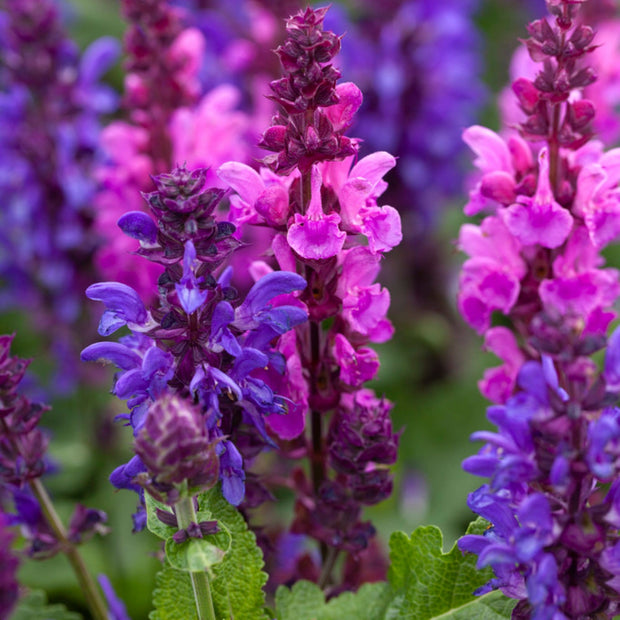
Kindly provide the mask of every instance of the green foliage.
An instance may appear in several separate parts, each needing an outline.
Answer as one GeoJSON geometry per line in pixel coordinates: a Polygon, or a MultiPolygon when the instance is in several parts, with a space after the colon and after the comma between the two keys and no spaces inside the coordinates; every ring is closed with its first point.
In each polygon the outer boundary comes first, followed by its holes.
{"type": "Polygon", "coordinates": [[[377,620],[385,618],[385,611],[391,595],[388,583],[375,583],[363,585],[356,593],[345,593],[326,603],[322,590],[315,584],[305,581],[300,581],[294,585],[291,590],[285,587],[279,587],[276,596],[276,620],[342,620],[346,618],[354,618],[358,620],[377,620]]]}
{"type": "MultiPolygon", "coordinates": [[[[348,617],[364,620],[433,620],[441,618],[445,620],[508,620],[516,601],[507,598],[497,591],[477,598],[473,592],[492,577],[490,570],[478,571],[475,566],[476,556],[461,554],[456,545],[447,553],[443,553],[441,531],[434,526],[418,527],[410,537],[401,532],[395,532],[390,538],[391,564],[388,583],[366,584],[356,594],[346,593],[326,603],[322,592],[316,585],[306,582],[297,583],[291,590],[283,587],[279,588],[276,597],[277,620],[338,620],[348,617]]],[[[481,533],[487,525],[479,518],[467,529],[470,534],[481,533]]]]}
{"type": "Polygon", "coordinates": [[[262,570],[264,564],[261,549],[257,546],[255,535],[248,530],[246,522],[240,513],[225,500],[218,486],[198,496],[199,514],[208,515],[208,519],[217,519],[221,532],[209,538],[219,547],[224,550],[230,547],[220,564],[213,566],[212,570],[211,589],[217,619],[252,620],[262,620],[266,618],[264,593],[262,589],[267,580],[267,575],[262,570]]]}
{"type": "Polygon", "coordinates": [[[67,610],[65,606],[61,604],[56,604],[48,605],[46,593],[41,590],[33,590],[25,596],[21,598],[16,609],[10,617],[10,620],[82,620],[82,616],[78,613],[67,610]]]}
{"type": "Polygon", "coordinates": [[[153,604],[156,609],[149,614],[149,620],[198,620],[195,601],[189,573],[171,568],[166,567],[156,575],[156,586],[153,592],[153,604]]]}
{"type": "Polygon", "coordinates": [[[193,539],[177,545],[171,538],[176,530],[159,522],[155,515],[155,508],[170,510],[152,498],[147,498],[148,526],[151,531],[166,540],[166,552],[168,560],[171,564],[158,574],[153,599],[155,609],[148,618],[155,620],[194,619],[196,615],[193,591],[188,571],[197,572],[205,569],[209,572],[211,591],[217,620],[264,620],[268,617],[265,611],[265,597],[262,589],[268,577],[262,570],[264,564],[261,551],[241,514],[222,497],[221,490],[217,487],[198,496],[198,521],[217,520],[220,532],[202,539],[193,539]]]}

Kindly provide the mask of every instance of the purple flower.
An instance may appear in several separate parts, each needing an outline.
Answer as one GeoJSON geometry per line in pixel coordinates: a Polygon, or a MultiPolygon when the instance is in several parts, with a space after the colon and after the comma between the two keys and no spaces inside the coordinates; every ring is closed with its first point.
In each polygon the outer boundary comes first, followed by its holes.
{"type": "Polygon", "coordinates": [[[114,486],[140,491],[140,486],[172,505],[186,486],[190,493],[212,486],[220,478],[225,498],[237,506],[244,498],[244,458],[253,457],[261,448],[274,445],[266,430],[265,417],[285,413],[284,400],[266,383],[261,373],[267,369],[282,370],[284,362],[272,346],[272,341],[308,318],[306,312],[297,305],[280,302],[307,285],[301,275],[285,272],[269,273],[255,283],[243,300],[230,285],[231,271],[226,268],[216,280],[214,272],[239,244],[232,236],[235,227],[225,221],[215,221],[214,212],[225,191],[215,188],[204,189],[205,170],[191,171],[184,167],[154,178],[157,190],[145,196],[158,224],[154,241],[144,218],[127,219],[129,234],[137,234],[141,242],[140,254],[166,267],[158,282],[160,299],[148,312],[134,289],[118,283],[98,284],[88,290],[89,297],[103,301],[107,307],[102,320],[106,333],[125,323],[132,333],[117,343],[96,343],[83,350],[83,360],[107,359],[121,369],[115,378],[114,394],[129,401],[128,419],[134,431],[136,456],[110,476],[114,486]]]}
{"type": "Polygon", "coordinates": [[[100,83],[101,77],[118,57],[118,43],[111,38],[99,39],[82,53],[66,33],[59,8],[53,0],[11,0],[4,3],[0,18],[4,24],[0,52],[4,60],[0,76],[0,187],[4,198],[4,207],[0,216],[0,275],[4,283],[0,303],[3,308],[27,308],[33,330],[50,335],[53,354],[57,356],[56,373],[48,388],[58,393],[74,390],[79,369],[75,364],[75,350],[80,348],[80,337],[92,328],[83,315],[83,289],[96,279],[92,256],[98,242],[92,226],[92,199],[97,187],[93,170],[101,158],[99,116],[115,111],[118,96],[108,87],[100,83]]]}
{"type": "Polygon", "coordinates": [[[110,620],[130,620],[125,605],[121,599],[117,596],[109,579],[105,574],[100,574],[98,577],[98,581],[105,596],[108,607],[108,612],[110,616],[110,620]]]}

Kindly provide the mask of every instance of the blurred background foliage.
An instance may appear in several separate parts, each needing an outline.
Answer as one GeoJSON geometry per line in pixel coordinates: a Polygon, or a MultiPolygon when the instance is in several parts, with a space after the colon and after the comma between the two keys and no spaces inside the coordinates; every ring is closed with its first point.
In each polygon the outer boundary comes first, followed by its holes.
{"type": "MultiPolygon", "coordinates": [[[[392,317],[397,333],[392,341],[378,347],[382,366],[374,388],[395,403],[393,414],[395,427],[402,430],[395,489],[392,499],[368,511],[384,542],[395,528],[409,532],[420,524],[434,523],[443,529],[446,549],[463,532],[472,515],[465,504],[467,495],[479,482],[461,470],[461,461],[478,448],[467,440],[471,432],[487,426],[485,415],[486,404],[476,388],[484,368],[497,364],[495,356],[481,352],[481,340],[459,319],[455,306],[457,273],[463,259],[455,249],[455,240],[463,219],[464,194],[446,209],[434,241],[446,259],[447,312],[436,313],[420,304],[409,284],[409,252],[398,248],[385,259],[381,278],[392,294],[392,317]]],[[[107,480],[109,473],[130,455],[130,432],[112,420],[122,410],[108,392],[112,377],[110,369],[94,370],[108,375],[100,380],[101,389],[81,388],[72,396],[54,401],[52,410],[44,415],[43,424],[52,433],[51,453],[58,470],[46,482],[63,516],[68,519],[75,501],[107,511],[111,535],[91,541],[82,549],[94,573],[106,572],[134,618],[147,618],[155,573],[159,568],[158,541],[148,533],[131,534],[131,516],[136,502],[134,493],[116,492],[107,480]]],[[[481,3],[475,19],[484,39],[484,80],[489,92],[486,106],[481,110],[479,122],[495,129],[498,125],[495,96],[506,83],[510,57],[522,36],[532,3],[516,0],[487,0],[481,3]]],[[[124,29],[115,0],[72,0],[67,9],[71,32],[81,48],[103,34],[121,38],[124,29]]],[[[64,556],[43,562],[24,561],[19,572],[22,583],[47,590],[50,601],[61,601],[79,611],[81,597],[64,556]]],[[[0,316],[0,332],[17,334],[12,353],[34,359],[30,370],[41,377],[50,376],[50,361],[41,355],[46,343],[29,329],[25,316],[16,313],[0,316]]],[[[109,73],[106,79],[120,91],[123,72],[119,63],[109,73]]],[[[612,250],[607,253],[611,265],[620,267],[620,252],[612,250]]]]}

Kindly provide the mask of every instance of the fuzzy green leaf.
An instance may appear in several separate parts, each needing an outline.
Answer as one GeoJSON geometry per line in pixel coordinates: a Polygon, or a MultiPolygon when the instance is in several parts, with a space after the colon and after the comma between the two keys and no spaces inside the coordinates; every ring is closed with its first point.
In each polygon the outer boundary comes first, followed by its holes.
{"type": "Polygon", "coordinates": [[[198,620],[195,601],[189,573],[172,568],[166,567],[156,575],[155,580],[156,584],[153,593],[153,602],[155,609],[149,615],[149,620],[198,620]]]}
{"type": "Polygon", "coordinates": [[[356,593],[345,593],[326,603],[324,594],[318,586],[310,582],[300,580],[290,590],[283,586],[278,589],[276,595],[276,620],[342,620],[346,618],[354,618],[358,620],[377,620],[381,619],[390,596],[389,585],[383,582],[363,585],[356,593]]]}
{"type": "MultiPolygon", "coordinates": [[[[409,538],[404,532],[394,532],[390,538],[391,564],[388,577],[394,596],[386,611],[385,620],[432,620],[440,618],[447,620],[462,620],[473,618],[480,620],[502,620],[510,617],[516,601],[508,599],[496,591],[480,597],[474,596],[473,592],[493,577],[489,568],[481,571],[476,569],[477,556],[469,554],[463,555],[456,545],[447,553],[442,553],[442,532],[434,526],[418,527],[409,538]]],[[[468,527],[468,534],[481,534],[486,527],[486,521],[479,519],[468,527]]]]}
{"type": "Polygon", "coordinates": [[[217,620],[264,620],[267,616],[265,610],[265,597],[262,589],[267,580],[267,575],[262,570],[264,564],[261,549],[257,546],[255,535],[248,530],[246,522],[238,510],[225,500],[218,486],[198,496],[199,512],[201,519],[216,520],[221,531],[217,534],[209,536],[209,540],[226,552],[222,562],[212,567],[211,589],[217,620]]]}
{"type": "Polygon", "coordinates": [[[17,607],[10,617],[10,620],[82,620],[82,616],[78,613],[67,610],[65,606],[61,604],[56,604],[48,605],[46,593],[41,590],[35,590],[30,592],[20,600],[17,607]]]}
{"type": "MultiPolygon", "coordinates": [[[[508,620],[516,601],[507,598],[499,592],[492,592],[478,598],[472,593],[492,577],[491,570],[478,571],[475,566],[477,557],[469,555],[463,556],[456,546],[448,553],[442,552],[442,534],[437,528],[430,526],[417,528],[410,537],[401,532],[394,533],[390,539],[391,561],[388,583],[367,584],[354,593],[346,593],[326,603],[323,593],[316,585],[308,582],[299,582],[290,589],[281,586],[276,593],[276,620],[341,620],[345,618],[370,620],[508,620]]],[[[470,526],[467,533],[476,534],[484,531],[487,523],[480,519],[470,526]]]]}

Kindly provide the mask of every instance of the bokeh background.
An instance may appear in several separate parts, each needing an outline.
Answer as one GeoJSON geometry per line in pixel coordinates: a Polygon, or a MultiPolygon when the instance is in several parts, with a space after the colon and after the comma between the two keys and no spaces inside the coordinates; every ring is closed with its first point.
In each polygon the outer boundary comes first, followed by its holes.
{"type": "MultiPolygon", "coordinates": [[[[367,511],[384,543],[395,529],[410,531],[420,524],[436,524],[444,531],[444,546],[448,549],[464,530],[472,515],[466,507],[466,495],[477,486],[477,480],[461,471],[460,462],[478,448],[467,440],[472,431],[486,427],[486,404],[476,386],[485,368],[496,364],[497,359],[481,350],[481,340],[459,319],[455,302],[458,271],[463,259],[455,247],[466,191],[462,174],[472,157],[465,152],[455,154],[445,174],[451,177],[438,182],[460,186],[447,198],[432,185],[433,177],[421,175],[416,190],[390,198],[390,204],[402,211],[406,228],[404,243],[385,258],[381,279],[393,296],[390,316],[397,330],[393,341],[377,347],[383,367],[373,387],[394,402],[394,427],[402,430],[399,461],[395,469],[395,491],[390,500],[367,511]],[[410,205],[396,202],[409,200],[426,202],[413,213],[410,205]]],[[[56,472],[45,480],[63,516],[68,519],[75,501],[107,511],[111,533],[107,537],[94,539],[83,547],[83,552],[94,573],[105,572],[127,605],[131,618],[147,618],[154,576],[160,566],[158,541],[147,532],[131,534],[131,514],[135,508],[135,496],[128,492],[116,492],[107,480],[109,473],[129,457],[130,432],[112,420],[123,409],[109,393],[112,371],[93,369],[95,387],[80,386],[73,395],[53,398],[53,409],[44,416],[43,423],[52,436],[50,452],[56,472]]],[[[510,59],[520,37],[526,37],[525,23],[544,10],[542,0],[461,0],[469,5],[477,35],[471,42],[477,59],[476,79],[462,84],[464,91],[476,90],[475,109],[470,110],[472,121],[498,129],[497,94],[507,84],[510,59]]],[[[115,0],[71,0],[64,9],[71,34],[82,48],[103,34],[122,38],[124,26],[115,0]]],[[[32,359],[30,385],[34,393],[54,375],[53,358],[45,352],[50,339],[34,330],[25,311],[11,311],[0,315],[0,333],[17,333],[12,352],[32,359]]],[[[42,562],[24,561],[20,567],[20,581],[46,590],[51,601],[61,601],[79,611],[81,597],[64,556],[42,562]]],[[[426,55],[443,59],[444,67],[458,66],[460,51],[445,46],[426,49],[426,55]]],[[[347,59],[347,36],[343,40],[343,79],[356,80],[355,60],[347,59]],[[346,74],[347,62],[353,75],[346,74]]],[[[356,12],[356,3],[334,3],[335,23],[356,12]]],[[[121,91],[123,74],[120,62],[105,75],[105,81],[121,91]]],[[[620,268],[620,252],[612,248],[606,253],[611,265],[620,268]]],[[[380,145],[380,131],[372,146],[389,150],[389,145],[380,145]]],[[[422,83],[439,75],[417,75],[422,83]]]]}

